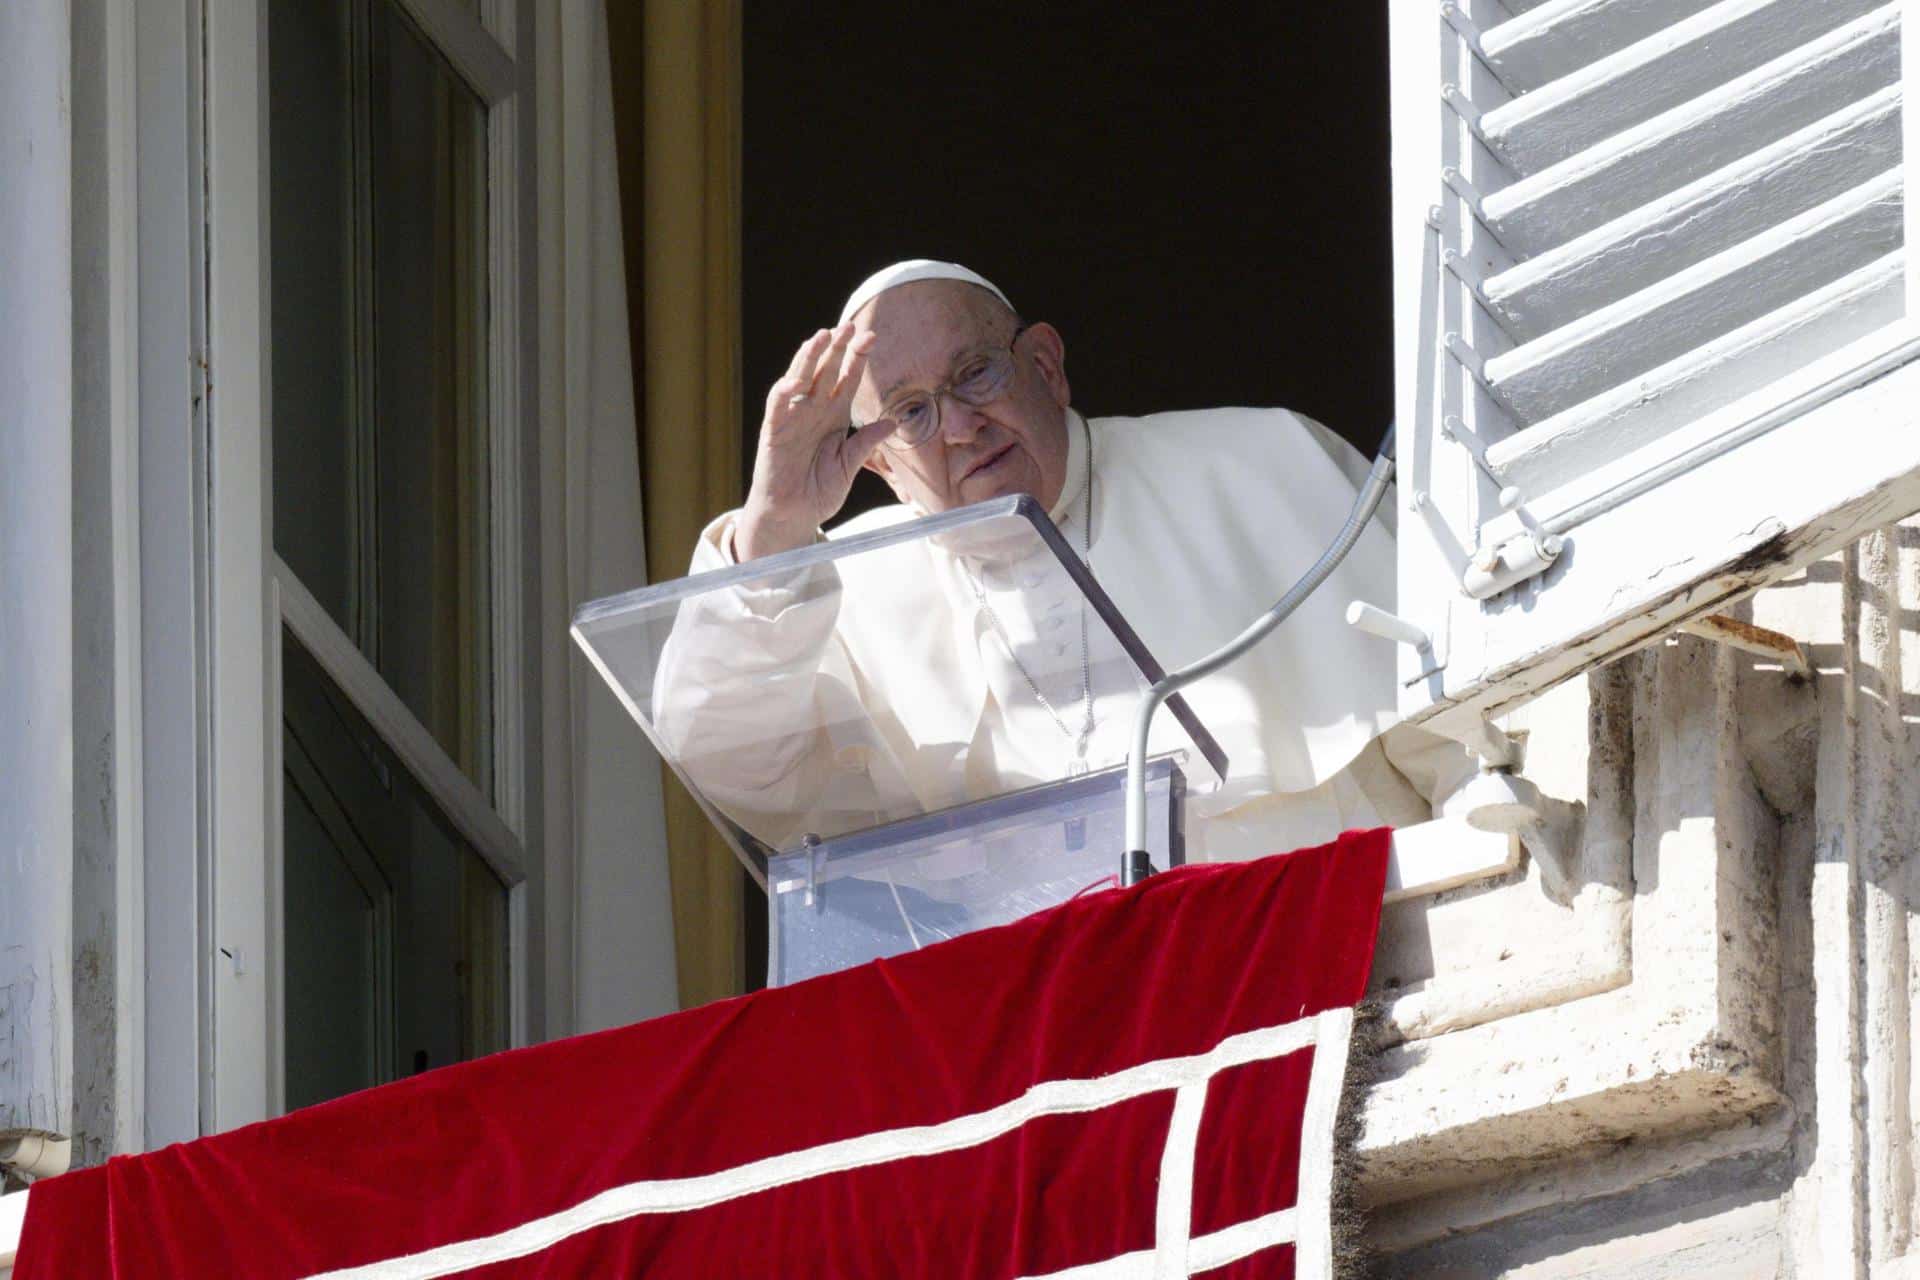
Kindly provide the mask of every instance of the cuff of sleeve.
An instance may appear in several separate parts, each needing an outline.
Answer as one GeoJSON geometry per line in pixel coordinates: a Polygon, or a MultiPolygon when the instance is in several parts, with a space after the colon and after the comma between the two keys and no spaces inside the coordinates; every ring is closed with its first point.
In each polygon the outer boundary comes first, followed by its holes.
{"type": "MultiPolygon", "coordinates": [[[[731,588],[724,594],[736,604],[739,615],[769,621],[779,620],[789,610],[831,590],[837,579],[830,566],[818,564],[731,588]]],[[[739,512],[733,511],[716,518],[703,530],[695,549],[690,572],[697,573],[740,564],[733,547],[733,536],[739,512]]],[[[815,542],[826,542],[825,536],[816,529],[815,542]]]]}
{"type": "MultiPolygon", "coordinates": [[[[740,513],[737,509],[726,513],[712,521],[703,530],[695,549],[691,573],[720,567],[735,566],[741,563],[734,545],[734,535],[740,513]]],[[[816,528],[814,535],[815,543],[827,541],[825,534],[816,528]]]]}

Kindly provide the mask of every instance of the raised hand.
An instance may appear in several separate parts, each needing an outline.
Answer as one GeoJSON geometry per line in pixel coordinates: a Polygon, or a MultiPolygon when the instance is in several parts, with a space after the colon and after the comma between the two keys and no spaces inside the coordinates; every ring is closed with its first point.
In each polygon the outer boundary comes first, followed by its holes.
{"type": "Polygon", "coordinates": [[[862,463],[894,428],[892,422],[883,419],[849,434],[851,400],[877,336],[869,330],[855,339],[852,322],[831,330],[822,329],[798,349],[786,373],[768,391],[749,495],[734,530],[734,556],[743,561],[811,543],[819,526],[841,510],[862,463]]]}

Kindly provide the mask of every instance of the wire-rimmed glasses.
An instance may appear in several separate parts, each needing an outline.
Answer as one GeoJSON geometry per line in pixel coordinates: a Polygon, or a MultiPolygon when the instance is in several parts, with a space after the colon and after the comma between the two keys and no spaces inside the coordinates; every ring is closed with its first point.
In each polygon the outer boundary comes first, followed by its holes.
{"type": "Polygon", "coordinates": [[[1029,326],[1019,326],[1004,346],[966,355],[946,382],[931,390],[905,391],[885,407],[875,421],[890,419],[896,424],[894,432],[881,441],[885,446],[903,452],[919,447],[938,434],[941,420],[941,402],[947,395],[975,409],[991,403],[1005,393],[1015,371],[1014,347],[1029,326]]]}

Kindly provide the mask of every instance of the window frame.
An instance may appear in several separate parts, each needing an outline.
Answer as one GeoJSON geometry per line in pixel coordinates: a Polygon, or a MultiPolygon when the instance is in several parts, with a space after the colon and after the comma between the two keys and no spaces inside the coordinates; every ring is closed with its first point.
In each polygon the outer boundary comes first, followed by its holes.
{"type": "Polygon", "coordinates": [[[281,628],[297,636],[500,878],[507,892],[509,1044],[528,1044],[536,1012],[529,924],[534,842],[529,834],[528,781],[541,773],[539,744],[528,741],[528,672],[539,668],[527,648],[525,577],[538,560],[528,523],[533,399],[522,385],[534,323],[521,205],[532,154],[523,136],[531,122],[532,66],[514,52],[529,45],[531,13],[517,0],[485,0],[477,17],[449,0],[394,0],[479,97],[487,112],[488,437],[492,602],[494,801],[489,803],[273,552],[266,85],[266,0],[204,0],[204,251],[208,365],[206,502],[208,795],[204,965],[201,1131],[218,1131],[284,1111],[282,904],[281,628]]]}

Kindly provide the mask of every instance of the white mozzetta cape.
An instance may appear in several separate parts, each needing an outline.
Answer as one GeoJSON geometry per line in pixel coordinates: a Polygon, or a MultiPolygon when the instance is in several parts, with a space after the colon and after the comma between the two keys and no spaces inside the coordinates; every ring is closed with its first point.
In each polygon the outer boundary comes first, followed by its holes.
{"type": "MultiPolygon", "coordinates": [[[[742,592],[681,619],[656,685],[655,712],[665,740],[683,754],[733,762],[720,777],[707,770],[697,781],[727,807],[766,815],[746,826],[781,844],[825,806],[883,818],[938,807],[1022,782],[1022,741],[1038,753],[1060,750],[1065,738],[1030,709],[1031,694],[988,656],[978,605],[957,574],[938,566],[882,581],[856,557],[840,562],[838,586],[742,592]],[[765,747],[768,724],[848,723],[865,691],[879,689],[887,704],[856,734],[805,729],[775,748],[765,747]],[[766,673],[782,669],[818,678],[769,681],[766,673]],[[983,756],[1009,777],[979,777],[983,756]]],[[[1155,657],[1170,670],[1202,656],[1244,629],[1315,561],[1347,517],[1368,464],[1325,427],[1285,410],[1218,409],[1087,421],[1071,414],[1068,480],[1050,514],[1071,546],[1081,547],[1086,448],[1092,447],[1091,568],[1155,657]]],[[[1405,804],[1374,803],[1383,774],[1409,794],[1384,761],[1337,778],[1395,720],[1394,655],[1389,644],[1346,627],[1343,610],[1354,598],[1393,607],[1395,554],[1390,530],[1377,520],[1325,584],[1252,654],[1186,691],[1188,702],[1230,757],[1229,778],[1220,792],[1190,797],[1194,816],[1260,813],[1252,828],[1213,842],[1213,856],[1251,854],[1381,820],[1407,821],[1405,804]]],[[[694,573],[727,565],[734,512],[710,524],[692,561],[694,573]]],[[[839,537],[913,519],[921,512],[895,505],[858,516],[826,536],[839,537]]],[[[1127,715],[1103,711],[1096,756],[1124,758],[1127,715]]],[[[1078,706],[1058,700],[1069,719],[1078,706]]]]}

